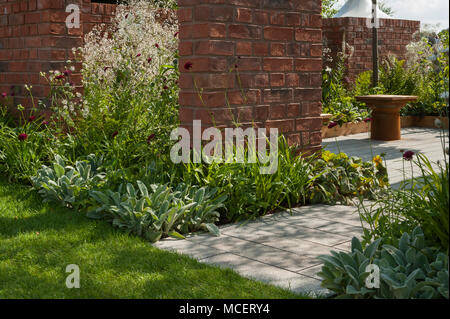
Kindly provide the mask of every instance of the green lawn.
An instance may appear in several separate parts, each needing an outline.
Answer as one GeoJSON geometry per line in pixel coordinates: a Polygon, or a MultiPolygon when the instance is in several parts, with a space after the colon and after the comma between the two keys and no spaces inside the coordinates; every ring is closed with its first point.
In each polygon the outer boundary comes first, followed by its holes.
{"type": "Polygon", "coordinates": [[[28,187],[9,183],[0,178],[0,298],[299,298],[300,296],[285,290],[243,278],[233,271],[204,265],[190,258],[174,253],[166,252],[152,247],[144,240],[124,234],[105,222],[93,221],[73,211],[43,204],[39,196],[28,187]],[[67,289],[65,283],[67,274],[65,270],[68,264],[76,264],[80,267],[81,289],[67,289]]]}

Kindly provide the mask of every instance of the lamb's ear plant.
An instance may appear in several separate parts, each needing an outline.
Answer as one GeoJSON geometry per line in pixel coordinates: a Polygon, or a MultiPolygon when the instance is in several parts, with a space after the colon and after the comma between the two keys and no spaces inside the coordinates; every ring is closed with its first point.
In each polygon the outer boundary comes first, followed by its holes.
{"type": "Polygon", "coordinates": [[[353,238],[351,252],[331,252],[331,256],[323,255],[319,257],[324,263],[322,271],[317,274],[323,279],[322,286],[336,293],[338,298],[367,298],[406,299],[417,298],[424,299],[449,298],[449,282],[448,255],[442,253],[437,249],[426,246],[424,235],[420,227],[416,227],[411,234],[404,233],[396,245],[383,245],[380,249],[381,238],[369,244],[364,250],[360,241],[355,237],[353,238]],[[366,280],[370,274],[368,266],[373,264],[379,268],[379,278],[380,286],[376,288],[367,288],[366,280]]]}
{"type": "Polygon", "coordinates": [[[221,233],[214,223],[218,221],[220,215],[217,210],[223,206],[226,196],[217,196],[217,189],[190,187],[181,183],[175,190],[166,185],[151,184],[149,188],[142,182],[138,180],[136,189],[131,183],[121,184],[116,192],[110,190],[102,191],[94,190],[90,191],[90,197],[94,202],[87,216],[94,219],[106,219],[115,226],[128,232],[145,238],[152,242],[157,242],[162,236],[169,236],[177,238],[184,238],[183,234],[202,229],[217,236],[221,233]]]}
{"type": "Polygon", "coordinates": [[[43,165],[37,172],[36,176],[32,177],[33,186],[37,189],[39,194],[43,197],[44,202],[55,202],[67,207],[80,209],[89,203],[89,191],[94,188],[100,188],[105,182],[105,175],[101,167],[101,159],[96,158],[92,153],[86,160],[76,162],[74,167],[66,164],[65,160],[61,156],[56,155],[54,163],[51,167],[43,165]]]}

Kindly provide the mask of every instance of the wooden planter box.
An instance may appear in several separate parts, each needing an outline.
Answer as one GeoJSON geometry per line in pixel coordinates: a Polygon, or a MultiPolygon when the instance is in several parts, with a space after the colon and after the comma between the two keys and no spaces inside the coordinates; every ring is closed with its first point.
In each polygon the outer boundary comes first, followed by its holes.
{"type": "Polygon", "coordinates": [[[404,127],[410,127],[415,126],[413,127],[433,128],[437,128],[437,127],[435,123],[436,119],[440,119],[445,129],[449,129],[449,119],[450,118],[446,117],[441,118],[437,116],[422,116],[424,117],[416,116],[403,116],[405,117],[401,117],[401,126],[404,127]]]}
{"type": "MultiPolygon", "coordinates": [[[[370,123],[361,122],[351,123],[346,123],[341,126],[338,125],[330,129],[328,127],[329,118],[324,118],[323,123],[322,130],[322,138],[329,138],[354,134],[369,132],[370,127],[370,123]]],[[[433,128],[437,128],[435,124],[435,119],[440,119],[444,125],[445,129],[449,129],[449,121],[448,117],[442,118],[435,116],[426,116],[422,117],[416,116],[406,116],[401,118],[401,128],[414,127],[433,128]]]]}
{"type": "Polygon", "coordinates": [[[322,138],[328,138],[342,136],[367,132],[369,131],[369,127],[370,123],[365,123],[363,120],[362,122],[350,123],[345,123],[341,126],[338,125],[330,129],[328,127],[326,123],[326,125],[322,127],[322,138]]]}

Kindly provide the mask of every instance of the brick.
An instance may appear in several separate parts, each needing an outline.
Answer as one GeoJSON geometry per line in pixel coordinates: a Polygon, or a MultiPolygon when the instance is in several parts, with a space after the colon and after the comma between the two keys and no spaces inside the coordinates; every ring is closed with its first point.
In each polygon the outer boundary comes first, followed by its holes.
{"type": "Polygon", "coordinates": [[[258,26],[242,25],[233,24],[228,26],[228,33],[230,38],[247,39],[260,39],[261,37],[261,28],[257,27],[258,26]]]}
{"type": "Polygon", "coordinates": [[[321,71],[322,69],[322,59],[318,59],[298,58],[300,59],[295,59],[295,70],[298,71],[306,71],[304,72],[313,71],[321,71]]]}
{"type": "Polygon", "coordinates": [[[252,42],[246,42],[240,41],[236,43],[236,54],[239,55],[252,55],[252,42]]]}
{"type": "Polygon", "coordinates": [[[237,22],[250,23],[252,22],[252,11],[251,9],[243,8],[237,8],[236,11],[236,20],[237,22]]]}
{"type": "Polygon", "coordinates": [[[263,65],[264,70],[269,71],[292,71],[293,69],[293,59],[289,58],[264,58],[264,67],[263,65]]]}
{"type": "Polygon", "coordinates": [[[269,40],[283,41],[288,41],[293,40],[294,30],[293,28],[287,28],[270,26],[264,28],[264,39],[269,40]]]}
{"type": "Polygon", "coordinates": [[[319,30],[305,29],[296,29],[295,34],[295,40],[298,41],[318,42],[322,41],[322,32],[319,28],[319,30]]]}
{"type": "Polygon", "coordinates": [[[230,41],[222,41],[206,40],[204,41],[200,41],[195,43],[195,53],[201,55],[230,55],[230,56],[234,54],[234,42],[230,41]]]}

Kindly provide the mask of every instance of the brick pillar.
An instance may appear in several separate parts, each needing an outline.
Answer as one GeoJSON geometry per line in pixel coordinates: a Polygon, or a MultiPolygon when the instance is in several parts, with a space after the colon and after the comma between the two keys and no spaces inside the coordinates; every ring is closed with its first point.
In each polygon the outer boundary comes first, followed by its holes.
{"type": "Polygon", "coordinates": [[[270,128],[275,127],[289,138],[290,143],[298,145],[303,149],[314,150],[320,147],[321,139],[321,72],[322,68],[321,1],[261,0],[179,0],[180,45],[180,121],[182,126],[191,128],[193,119],[201,119],[203,128],[215,125],[219,127],[233,127],[233,119],[246,126],[253,126],[270,128]]]}
{"type": "MultiPolygon", "coordinates": [[[[347,59],[346,64],[347,74],[350,80],[354,80],[359,73],[372,69],[372,30],[368,28],[365,18],[359,18],[345,17],[343,18],[331,18],[323,20],[323,27],[324,45],[331,49],[331,56],[335,59],[338,52],[342,52],[343,42],[348,43],[354,50],[353,55],[347,59]]],[[[394,55],[399,59],[405,59],[406,55],[406,47],[410,42],[418,40],[417,36],[420,29],[420,21],[392,19],[380,19],[380,26],[378,32],[379,54],[380,61],[390,55],[394,55]]]]}
{"type": "MultiPolygon", "coordinates": [[[[9,95],[14,92],[13,105],[21,104],[25,106],[31,106],[28,92],[24,88],[25,84],[31,85],[34,98],[44,98],[48,96],[49,88],[44,78],[40,76],[40,71],[58,70],[62,71],[68,59],[73,59],[72,48],[81,46],[84,34],[90,30],[94,24],[108,22],[115,6],[106,4],[91,4],[91,0],[0,0],[0,92],[5,92],[9,95]],[[80,9],[80,28],[67,28],[66,19],[70,12],[66,13],[66,7],[70,4],[77,4],[80,9]]],[[[79,65],[70,80],[76,84],[81,84],[80,69],[79,65]]]]}

